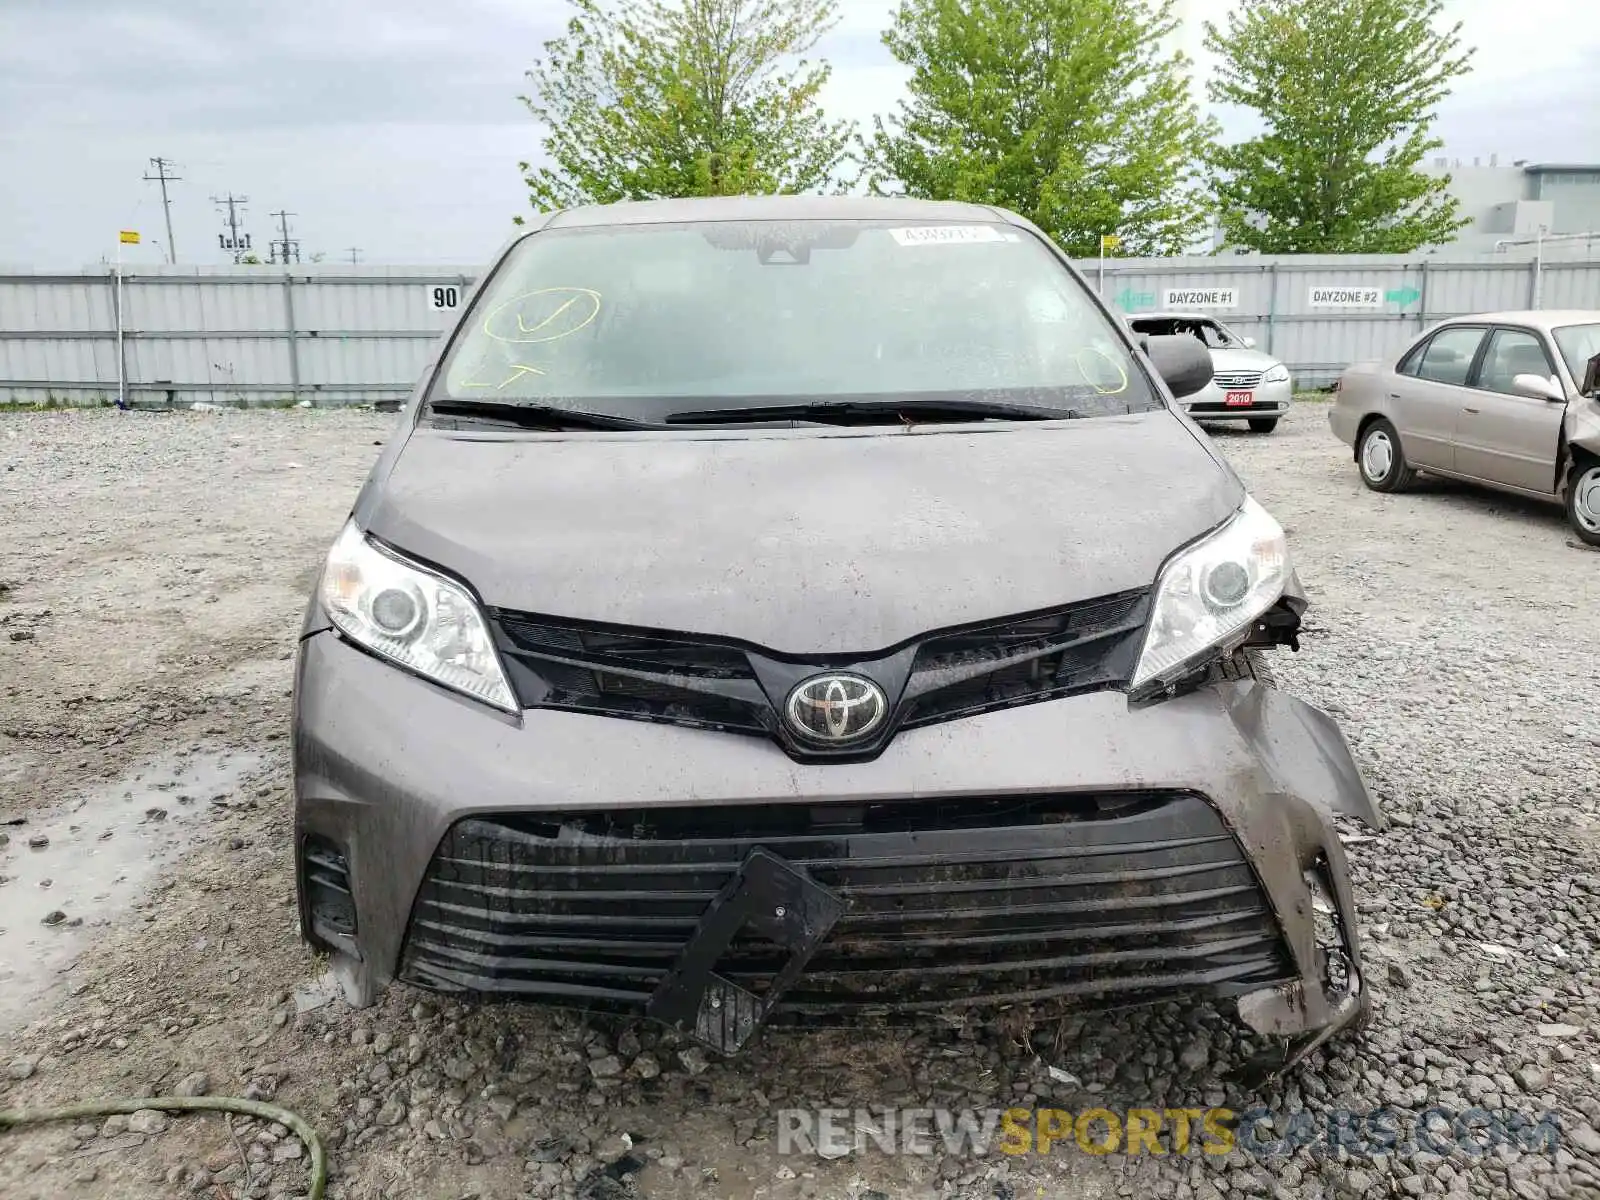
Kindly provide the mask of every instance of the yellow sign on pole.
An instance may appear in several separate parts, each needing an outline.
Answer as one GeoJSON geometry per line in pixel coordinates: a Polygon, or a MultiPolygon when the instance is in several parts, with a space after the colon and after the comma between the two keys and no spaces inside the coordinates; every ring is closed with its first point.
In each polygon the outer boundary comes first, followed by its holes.
{"type": "Polygon", "coordinates": [[[136,245],[140,243],[140,235],[137,231],[127,230],[121,230],[119,240],[121,244],[132,244],[136,245]]]}
{"type": "Polygon", "coordinates": [[[1104,234],[1101,239],[1102,249],[1108,250],[1117,248],[1120,244],[1120,236],[1113,234],[1104,234]]]}

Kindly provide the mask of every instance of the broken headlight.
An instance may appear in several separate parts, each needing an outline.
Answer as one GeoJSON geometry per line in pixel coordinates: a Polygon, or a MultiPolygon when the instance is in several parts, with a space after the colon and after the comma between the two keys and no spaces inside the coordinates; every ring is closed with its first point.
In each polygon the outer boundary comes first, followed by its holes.
{"type": "Polygon", "coordinates": [[[1253,621],[1280,599],[1291,571],[1283,528],[1248,495],[1238,512],[1219,529],[1173,556],[1160,572],[1149,630],[1132,680],[1133,688],[1170,683],[1186,675],[1200,660],[1231,641],[1247,634],[1253,621]]]}
{"type": "Polygon", "coordinates": [[[464,587],[370,542],[353,521],[347,523],[329,554],[320,585],[321,602],[339,631],[366,649],[431,680],[507,711],[516,712],[518,708],[476,601],[464,587]]]}

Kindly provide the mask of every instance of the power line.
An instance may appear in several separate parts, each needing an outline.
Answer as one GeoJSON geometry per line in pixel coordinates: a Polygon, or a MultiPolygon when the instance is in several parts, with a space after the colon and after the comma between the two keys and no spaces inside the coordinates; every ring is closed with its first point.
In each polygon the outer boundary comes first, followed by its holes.
{"type": "Polygon", "coordinates": [[[298,239],[291,239],[289,235],[288,218],[298,214],[281,210],[268,214],[279,219],[280,237],[271,243],[269,254],[269,262],[287,264],[292,260],[296,262],[300,262],[300,244],[298,239]]]}
{"type": "Polygon", "coordinates": [[[232,253],[234,262],[239,263],[250,249],[250,234],[239,232],[245,205],[249,198],[245,196],[236,196],[230,192],[224,197],[211,196],[212,202],[217,205],[219,213],[225,206],[227,213],[226,222],[229,233],[219,235],[219,244],[222,249],[232,253]]]}
{"type": "Polygon", "coordinates": [[[349,256],[349,260],[352,265],[358,264],[360,260],[361,248],[357,247],[350,247],[346,249],[349,256]]]}
{"type": "Polygon", "coordinates": [[[167,237],[166,247],[169,264],[177,262],[173,237],[169,198],[167,188],[167,183],[181,181],[181,177],[168,173],[173,163],[161,157],[153,157],[148,160],[155,171],[154,175],[146,173],[142,178],[146,181],[158,181],[160,185],[167,237]]]}

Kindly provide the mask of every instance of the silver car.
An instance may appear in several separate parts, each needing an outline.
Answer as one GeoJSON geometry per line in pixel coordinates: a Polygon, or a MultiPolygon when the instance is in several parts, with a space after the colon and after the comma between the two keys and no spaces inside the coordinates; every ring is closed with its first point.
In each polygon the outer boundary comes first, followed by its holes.
{"type": "Polygon", "coordinates": [[[1366,1009],[1349,874],[1334,815],[1383,822],[1334,720],[1270,684],[1262,651],[1296,643],[1305,601],[1282,530],[1173,400],[1207,383],[1212,364],[1195,339],[1148,337],[1146,354],[1037,227],[991,207],[840,196],[627,203],[548,214],[497,259],[429,366],[327,558],[299,639],[293,734],[300,922],[309,941],[331,953],[357,1004],[387,983],[649,1016],[724,1052],[739,1049],[767,1020],[813,1023],[994,1012],[1031,1020],[1058,1006],[1194,995],[1228,999],[1245,1023],[1299,1055],[1366,1009]]]}
{"type": "Polygon", "coordinates": [[[1213,317],[1194,313],[1169,312],[1165,313],[1141,313],[1127,319],[1136,335],[1187,336],[1199,339],[1211,354],[1214,376],[1209,386],[1181,399],[1188,415],[1200,421],[1246,420],[1251,432],[1271,433],[1292,404],[1292,383],[1290,369],[1276,357],[1255,348],[1255,339],[1237,333],[1213,317]]]}
{"type": "Polygon", "coordinates": [[[1372,490],[1401,491],[1421,472],[1465,481],[1563,505],[1574,531],[1586,544],[1600,546],[1600,310],[1492,312],[1458,318],[1426,330],[1394,358],[1353,365],[1341,375],[1329,419],[1333,432],[1352,449],[1362,480],[1372,490]]]}

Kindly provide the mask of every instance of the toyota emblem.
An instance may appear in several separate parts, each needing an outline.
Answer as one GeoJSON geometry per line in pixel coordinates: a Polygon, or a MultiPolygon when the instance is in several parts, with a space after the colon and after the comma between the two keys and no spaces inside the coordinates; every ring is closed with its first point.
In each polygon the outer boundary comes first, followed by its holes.
{"type": "Polygon", "coordinates": [[[886,718],[888,707],[885,693],[876,683],[860,675],[835,673],[814,676],[799,683],[790,691],[785,708],[787,722],[797,735],[814,742],[839,744],[858,741],[876,731],[886,718]]]}

